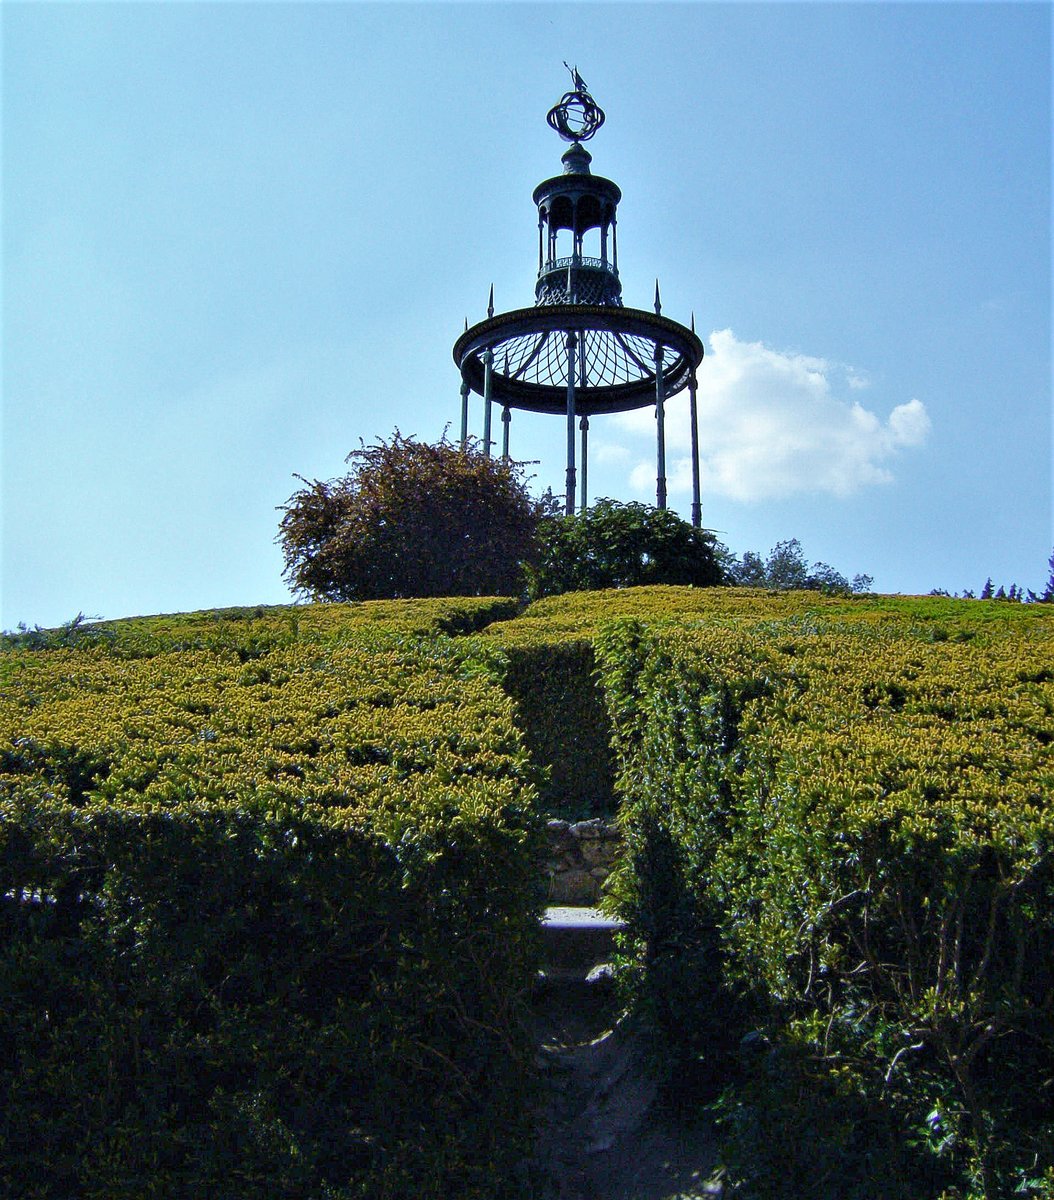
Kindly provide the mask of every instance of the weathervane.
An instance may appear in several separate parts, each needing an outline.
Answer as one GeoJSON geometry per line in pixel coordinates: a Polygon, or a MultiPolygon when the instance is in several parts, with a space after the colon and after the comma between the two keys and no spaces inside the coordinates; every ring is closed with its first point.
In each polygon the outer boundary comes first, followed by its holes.
{"type": "Polygon", "coordinates": [[[580,142],[591,139],[605,122],[605,114],[591,97],[587,86],[576,67],[571,67],[565,60],[564,65],[572,76],[573,90],[564,94],[559,102],[547,114],[547,122],[565,141],[580,142]]]}

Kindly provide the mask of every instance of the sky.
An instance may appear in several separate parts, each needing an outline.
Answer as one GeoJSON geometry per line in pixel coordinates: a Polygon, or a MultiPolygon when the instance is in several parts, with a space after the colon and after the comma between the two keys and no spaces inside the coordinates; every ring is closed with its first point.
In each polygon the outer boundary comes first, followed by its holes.
{"type": "MultiPolygon", "coordinates": [[[[2,627],[288,601],[276,526],[299,480],[341,476],[348,452],[398,431],[430,442],[459,430],[459,378],[450,352],[465,323],[482,319],[492,283],[498,311],[532,304],[537,258],[536,184],[559,171],[564,146],[544,118],[571,83],[562,62],[577,65],[608,121],[589,144],[595,172],[619,183],[619,265],[625,304],[649,309],[659,279],[664,315],[695,324],[707,351],[699,373],[703,523],[738,555],[798,537],[809,560],[873,577],[876,592],[979,591],[987,577],[1042,591],[1054,538],[1051,477],[1051,6],[1039,4],[606,3],[3,3],[2,8],[2,627]]],[[[590,496],[655,502],[654,411],[647,409],[591,422],[590,496]]],[[[510,452],[528,466],[532,490],[563,489],[563,420],[514,412],[510,452]]],[[[687,392],[667,402],[670,506],[690,515],[687,392]]],[[[471,432],[482,433],[481,400],[473,398],[471,432]]]]}

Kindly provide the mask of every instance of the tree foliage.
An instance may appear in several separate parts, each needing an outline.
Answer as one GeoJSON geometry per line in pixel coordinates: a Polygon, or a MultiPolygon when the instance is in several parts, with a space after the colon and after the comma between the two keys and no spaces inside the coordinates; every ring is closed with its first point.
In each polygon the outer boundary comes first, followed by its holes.
{"type": "MultiPolygon", "coordinates": [[[[1037,594],[1032,588],[1024,588],[1013,582],[1008,588],[1000,583],[997,589],[989,575],[977,598],[984,600],[998,600],[1016,603],[1054,603],[1054,551],[1048,561],[1048,577],[1043,593],[1037,594]]],[[[961,592],[961,598],[974,599],[976,594],[969,588],[961,592]]],[[[942,590],[937,590],[941,594],[951,594],[942,590]]]]}
{"type": "Polygon", "coordinates": [[[709,586],[723,582],[713,533],[694,527],[669,510],[662,510],[640,503],[601,499],[582,513],[565,516],[549,516],[540,521],[538,534],[539,550],[536,563],[529,572],[529,588],[533,598],[561,593],[654,584],[709,586]]]}
{"type": "Polygon", "coordinates": [[[278,539],[284,553],[284,575],[295,592],[317,599],[353,600],[464,595],[506,595],[520,592],[524,564],[533,554],[537,512],[523,481],[521,465],[487,456],[474,442],[463,448],[445,439],[435,444],[419,442],[396,431],[391,439],[355,450],[345,460],[353,465],[348,475],[326,482],[300,478],[305,485],[284,504],[278,539]]]}
{"type": "Polygon", "coordinates": [[[816,590],[831,593],[861,593],[870,591],[873,579],[870,575],[858,574],[851,581],[844,575],[824,562],[817,562],[809,566],[799,540],[795,538],[777,543],[764,560],[758,552],[746,551],[740,560],[734,561],[726,571],[730,582],[743,586],[763,587],[780,590],[816,590]]]}

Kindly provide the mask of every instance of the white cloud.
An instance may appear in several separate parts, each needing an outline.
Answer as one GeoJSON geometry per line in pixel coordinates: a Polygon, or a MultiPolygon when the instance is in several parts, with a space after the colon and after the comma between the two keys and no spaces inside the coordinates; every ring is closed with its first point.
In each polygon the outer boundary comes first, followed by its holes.
{"type": "MultiPolygon", "coordinates": [[[[746,501],[780,498],[802,493],[824,493],[845,497],[867,486],[892,482],[889,464],[901,450],[923,445],[932,426],[924,405],[917,398],[896,406],[885,420],[856,401],[837,395],[836,384],[854,392],[865,382],[861,373],[818,358],[773,350],[759,342],[740,342],[729,329],[711,333],[709,352],[699,372],[699,423],[702,486],[705,493],[746,501]]],[[[691,493],[689,407],[684,393],[667,405],[667,472],[670,494],[691,493]]],[[[654,439],[654,411],[647,407],[615,418],[622,431],[632,436],[635,461],[629,477],[636,490],[654,486],[655,458],[640,458],[641,438],[654,439]]]]}
{"type": "Polygon", "coordinates": [[[623,445],[611,443],[602,443],[590,452],[590,461],[595,461],[600,464],[607,464],[619,466],[623,466],[633,460],[634,456],[629,448],[623,445]]]}

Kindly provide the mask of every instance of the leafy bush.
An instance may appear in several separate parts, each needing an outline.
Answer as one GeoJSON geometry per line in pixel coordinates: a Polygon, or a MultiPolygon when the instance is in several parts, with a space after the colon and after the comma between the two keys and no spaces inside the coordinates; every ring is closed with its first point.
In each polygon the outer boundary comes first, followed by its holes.
{"type": "Polygon", "coordinates": [[[476,445],[458,446],[444,440],[431,446],[395,433],[391,440],[353,451],[348,457],[354,468],[344,478],[309,482],[284,505],[279,535],[285,561],[285,575],[294,591],[316,599],[355,600],[437,596],[518,594],[522,581],[522,564],[532,557],[537,511],[527,492],[520,465],[488,456],[476,445]]]}
{"type": "Polygon", "coordinates": [[[538,526],[540,552],[529,573],[529,594],[534,598],[569,592],[631,587],[657,584],[711,586],[723,581],[715,553],[716,542],[713,533],[693,527],[669,510],[661,510],[637,502],[625,503],[603,498],[580,514],[545,517],[538,526]]]}

